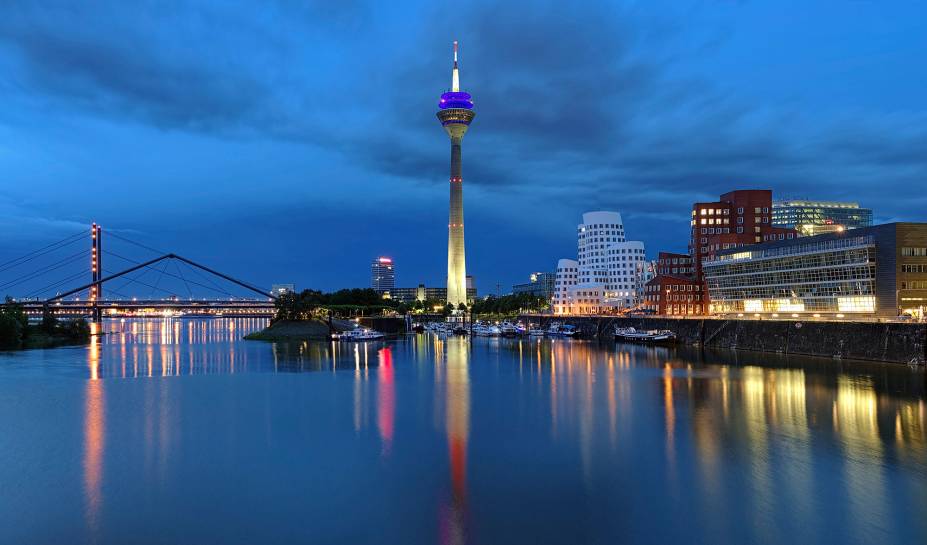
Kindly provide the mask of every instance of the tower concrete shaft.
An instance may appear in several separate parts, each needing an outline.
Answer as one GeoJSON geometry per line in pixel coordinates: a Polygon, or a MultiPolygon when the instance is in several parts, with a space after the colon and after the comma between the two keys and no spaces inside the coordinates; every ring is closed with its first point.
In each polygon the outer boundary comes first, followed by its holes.
{"type": "Polygon", "coordinates": [[[464,237],[463,208],[463,189],[461,155],[461,146],[462,136],[458,137],[451,136],[451,161],[450,184],[449,213],[448,248],[447,299],[448,303],[456,307],[461,303],[467,304],[466,279],[466,263],[464,237]]]}
{"type": "Polygon", "coordinates": [[[455,307],[462,303],[467,305],[466,266],[464,236],[461,143],[475,114],[470,94],[460,91],[457,58],[457,44],[455,40],[451,91],[442,94],[437,115],[449,137],[451,142],[450,188],[448,238],[447,302],[455,307]]]}

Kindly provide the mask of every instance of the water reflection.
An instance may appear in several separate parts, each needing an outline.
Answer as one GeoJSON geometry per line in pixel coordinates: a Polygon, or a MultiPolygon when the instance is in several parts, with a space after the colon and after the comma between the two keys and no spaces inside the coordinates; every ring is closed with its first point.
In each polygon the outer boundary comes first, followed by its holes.
{"type": "Polygon", "coordinates": [[[461,338],[447,339],[444,367],[435,377],[444,376],[445,403],[444,410],[450,469],[451,491],[450,501],[444,505],[441,515],[441,543],[450,544],[463,544],[466,539],[466,501],[467,451],[470,421],[469,360],[469,341],[461,338]]]}
{"type": "MultiPolygon", "coordinates": [[[[369,493],[377,511],[415,525],[424,542],[491,542],[503,519],[520,528],[526,541],[596,541],[591,537],[625,535],[629,541],[774,542],[880,542],[900,532],[918,543],[927,532],[927,428],[925,373],[904,367],[765,355],[534,339],[523,340],[446,338],[423,334],[385,343],[269,343],[240,341],[241,336],[264,325],[261,319],[167,320],[105,322],[106,335],[94,338],[85,355],[70,348],[45,353],[79,357],[78,405],[69,414],[82,416],[75,460],[79,460],[84,511],[81,517],[89,536],[104,535],[108,512],[115,518],[125,507],[106,493],[119,481],[121,499],[132,498],[133,485],[108,472],[126,458],[146,500],[182,498],[183,480],[202,473],[190,460],[218,460],[216,468],[271,467],[249,483],[298,480],[318,463],[327,473],[301,483],[328,482],[335,488],[369,493]],[[186,375],[235,374],[234,381],[185,380],[186,375]],[[336,462],[326,459],[328,444],[337,445],[336,462]],[[261,458],[266,445],[273,445],[273,458],[261,458]],[[651,513],[636,505],[661,505],[651,513]]],[[[293,505],[314,504],[317,486],[293,487],[293,505]]],[[[24,354],[43,366],[42,351],[24,354]]],[[[262,489],[260,498],[286,493],[262,489]]]]}
{"type": "MultiPolygon", "coordinates": [[[[385,347],[378,350],[377,354],[378,360],[378,368],[377,372],[378,378],[377,398],[378,404],[377,418],[378,428],[383,445],[383,455],[388,457],[393,439],[395,411],[395,390],[392,354],[390,347],[385,347]]],[[[360,347],[355,346],[355,350],[359,351],[360,347]]]]}

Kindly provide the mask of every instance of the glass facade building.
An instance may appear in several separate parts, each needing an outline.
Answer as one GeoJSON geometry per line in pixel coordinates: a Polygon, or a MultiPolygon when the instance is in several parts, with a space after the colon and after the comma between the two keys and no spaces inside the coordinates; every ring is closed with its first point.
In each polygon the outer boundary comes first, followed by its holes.
{"type": "Polygon", "coordinates": [[[714,314],[742,313],[761,314],[766,313],[792,315],[810,314],[895,316],[901,313],[917,314],[927,295],[927,283],[921,284],[922,278],[927,280],[927,272],[921,272],[921,262],[927,263],[927,256],[918,258],[918,248],[927,247],[927,224],[894,223],[849,231],[761,244],[719,252],[714,259],[703,263],[703,272],[710,298],[710,311],[714,314]]]}
{"type": "Polygon", "coordinates": [[[388,257],[378,257],[371,262],[371,288],[380,293],[388,293],[395,288],[395,273],[393,260],[388,257]]]}
{"type": "Polygon", "coordinates": [[[542,297],[549,300],[553,297],[555,288],[556,272],[535,272],[530,275],[530,281],[527,283],[513,285],[512,294],[519,294],[526,293],[542,297]]]}
{"type": "Polygon", "coordinates": [[[872,210],[867,208],[861,208],[858,203],[851,202],[794,200],[774,201],[772,209],[772,220],[774,225],[782,227],[793,228],[807,236],[872,226],[872,210]]]}

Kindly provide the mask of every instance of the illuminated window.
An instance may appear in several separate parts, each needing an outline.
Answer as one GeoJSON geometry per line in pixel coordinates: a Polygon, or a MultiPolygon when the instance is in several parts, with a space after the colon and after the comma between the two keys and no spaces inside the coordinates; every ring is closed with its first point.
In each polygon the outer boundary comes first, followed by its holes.
{"type": "Polygon", "coordinates": [[[838,297],[837,300],[839,312],[875,312],[875,296],[853,296],[851,297],[838,297]]]}

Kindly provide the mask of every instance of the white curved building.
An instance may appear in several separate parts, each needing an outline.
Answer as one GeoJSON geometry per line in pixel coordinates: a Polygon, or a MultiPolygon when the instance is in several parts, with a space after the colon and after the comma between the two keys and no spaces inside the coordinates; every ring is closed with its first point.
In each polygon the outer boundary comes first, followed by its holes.
{"type": "Polygon", "coordinates": [[[645,258],[645,248],[643,242],[626,240],[623,224],[620,213],[609,211],[594,211],[583,214],[583,221],[577,228],[578,260],[561,259],[558,264],[553,305],[555,314],[594,314],[609,310],[615,310],[639,305],[643,297],[643,287],[648,278],[648,264],[645,258]]]}

